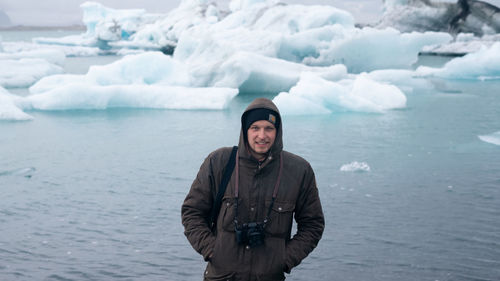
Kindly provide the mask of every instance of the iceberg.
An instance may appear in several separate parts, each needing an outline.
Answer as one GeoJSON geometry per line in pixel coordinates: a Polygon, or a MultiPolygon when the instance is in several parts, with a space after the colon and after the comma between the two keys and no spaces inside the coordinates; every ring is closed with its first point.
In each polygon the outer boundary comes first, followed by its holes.
{"type": "Polygon", "coordinates": [[[24,58],[19,60],[9,59],[0,59],[0,86],[7,88],[13,88],[28,87],[43,77],[48,75],[62,73],[63,71],[62,67],[51,63],[44,59],[32,58],[24,58]]]}
{"type": "Polygon", "coordinates": [[[39,37],[32,40],[36,43],[75,46],[97,47],[103,50],[109,50],[113,48],[124,48],[154,50],[161,50],[171,53],[180,35],[185,30],[200,23],[217,21],[219,12],[215,4],[204,0],[182,0],[179,6],[167,14],[151,14],[142,9],[113,9],[96,2],[85,2],[80,5],[83,11],[83,22],[86,27],[86,33],[79,35],[75,35],[58,38],[39,37]]]}
{"type": "Polygon", "coordinates": [[[232,98],[237,95],[238,90],[229,88],[190,88],[178,86],[144,85],[139,84],[129,85],[115,85],[103,86],[73,83],[56,88],[43,93],[28,96],[25,101],[28,105],[23,109],[52,110],[85,109],[96,109],[100,110],[112,108],[142,108],[165,109],[190,110],[221,110],[227,107],[232,98]]]}
{"type": "Polygon", "coordinates": [[[364,73],[355,77],[355,79],[345,79],[338,82],[328,81],[312,73],[304,73],[301,77],[299,82],[288,92],[283,92],[276,96],[273,100],[280,109],[280,112],[285,115],[302,115],[327,114],[350,111],[355,112],[382,113],[388,110],[406,107],[406,97],[398,87],[378,82],[370,78],[368,74],[364,73]]]}
{"type": "Polygon", "coordinates": [[[448,62],[441,68],[434,68],[421,66],[416,69],[416,74],[420,76],[431,76],[449,79],[478,80],[485,80],[500,79],[500,41],[488,48],[484,47],[477,52],[468,54],[463,57],[456,58],[448,62]]]}
{"type": "Polygon", "coordinates": [[[334,63],[341,63],[346,65],[349,71],[357,73],[381,69],[394,68],[407,69],[418,60],[418,55],[422,48],[429,45],[443,44],[452,41],[452,36],[446,33],[433,32],[417,33],[419,32],[406,33],[402,33],[392,28],[380,29],[367,27],[360,29],[356,28],[350,29],[343,29],[338,32],[340,36],[335,36],[330,39],[325,47],[318,51],[319,55],[315,57],[309,57],[304,59],[304,63],[315,65],[328,65],[334,63]]]}
{"type": "Polygon", "coordinates": [[[20,121],[31,120],[34,118],[27,114],[20,109],[17,104],[20,103],[23,98],[10,94],[7,90],[0,86],[0,121],[20,121]]]}
{"type": "Polygon", "coordinates": [[[500,145],[500,131],[499,131],[492,134],[486,135],[482,135],[478,136],[480,140],[484,141],[485,142],[497,145],[500,145]]]}
{"type": "Polygon", "coordinates": [[[327,67],[309,67],[305,65],[287,61],[247,52],[236,52],[229,57],[223,62],[218,61],[204,60],[204,57],[200,57],[195,63],[188,63],[187,66],[190,70],[195,86],[218,87],[228,87],[237,88],[242,92],[278,93],[281,91],[287,91],[298,82],[302,72],[307,71],[316,73],[320,76],[329,79],[336,80],[347,76],[347,70],[344,65],[334,65],[327,67]]]}
{"type": "Polygon", "coordinates": [[[404,34],[394,29],[389,28],[381,30],[367,27],[362,29],[354,27],[354,21],[348,13],[329,6],[273,5],[259,2],[252,5],[248,4],[244,9],[235,11],[217,23],[199,25],[183,31],[173,55],[177,59],[188,63],[205,62],[208,58],[219,62],[224,60],[236,52],[247,52],[312,66],[329,66],[335,64],[344,64],[350,72],[360,72],[383,68],[409,68],[417,60],[418,54],[424,46],[446,43],[453,39],[450,34],[433,32],[404,34]],[[365,48],[368,42],[372,48],[365,48]],[[294,16],[284,16],[289,14],[294,16]]]}
{"type": "Polygon", "coordinates": [[[31,94],[25,98],[25,104],[24,109],[53,110],[82,109],[102,109],[122,107],[133,108],[193,109],[200,109],[219,110],[227,108],[228,104],[238,93],[237,89],[225,87],[192,87],[190,75],[183,65],[160,52],[148,52],[146,53],[126,56],[121,60],[102,66],[92,66],[85,75],[55,75],[43,78],[29,89],[31,94]]]}
{"type": "Polygon", "coordinates": [[[37,50],[29,50],[13,51],[3,47],[4,44],[0,41],[2,48],[0,52],[0,87],[13,88],[28,87],[43,77],[49,75],[63,72],[61,65],[63,65],[65,60],[65,54],[60,51],[48,48],[41,48],[37,50]]]}

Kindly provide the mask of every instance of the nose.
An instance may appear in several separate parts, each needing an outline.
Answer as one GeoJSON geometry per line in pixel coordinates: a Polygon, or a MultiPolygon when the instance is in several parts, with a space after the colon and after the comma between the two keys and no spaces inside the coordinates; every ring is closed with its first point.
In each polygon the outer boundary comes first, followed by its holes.
{"type": "Polygon", "coordinates": [[[265,137],[265,131],[264,129],[260,129],[258,132],[258,137],[262,139],[266,138],[265,137]]]}

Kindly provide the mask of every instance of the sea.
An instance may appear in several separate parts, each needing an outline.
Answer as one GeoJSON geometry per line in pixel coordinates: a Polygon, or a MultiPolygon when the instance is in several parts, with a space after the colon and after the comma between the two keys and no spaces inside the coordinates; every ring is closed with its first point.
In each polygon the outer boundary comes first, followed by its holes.
{"type": "MultiPolygon", "coordinates": [[[[408,99],[406,108],[381,114],[347,112],[316,116],[285,116],[283,120],[284,148],[307,159],[314,169],[326,221],[325,231],[317,248],[288,276],[286,280],[393,281],[500,281],[500,146],[482,141],[479,137],[500,131],[500,80],[466,81],[428,78],[435,87],[404,92],[408,99]]],[[[205,262],[191,247],[184,235],[180,217],[181,205],[204,158],[218,147],[237,145],[242,111],[259,93],[238,95],[223,111],[201,110],[117,109],[97,110],[29,111],[35,120],[22,122],[0,121],[0,281],[21,280],[202,280],[205,262]]],[[[67,57],[64,68],[67,73],[85,74],[90,65],[106,64],[121,58],[117,56],[67,57]]],[[[36,36],[66,36],[70,31],[1,31],[3,41],[29,40],[36,36]]],[[[440,66],[451,58],[422,55],[416,65],[440,66]]],[[[26,95],[29,89],[9,89],[13,94],[26,95]]]]}

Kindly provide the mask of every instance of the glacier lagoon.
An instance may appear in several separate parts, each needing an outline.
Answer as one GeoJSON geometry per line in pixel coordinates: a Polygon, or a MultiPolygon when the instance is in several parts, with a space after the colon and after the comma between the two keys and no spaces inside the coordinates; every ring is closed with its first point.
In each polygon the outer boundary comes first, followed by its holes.
{"type": "MultiPolygon", "coordinates": [[[[499,277],[500,237],[500,148],[496,143],[500,129],[500,81],[458,81],[429,77],[424,80],[433,85],[406,92],[406,107],[383,113],[342,112],[333,114],[284,117],[284,148],[308,159],[315,170],[327,223],[324,236],[318,247],[287,279],[292,280],[494,280],[499,277]]],[[[0,280],[200,280],[204,264],[185,239],[180,221],[180,205],[204,157],[215,148],[234,145],[238,141],[240,113],[258,93],[246,93],[235,97],[224,111],[204,110],[109,109],[103,110],[28,111],[34,120],[26,122],[0,121],[0,280]]],[[[67,73],[84,74],[89,65],[110,63],[118,57],[67,57],[64,67],[67,73]]],[[[440,66],[447,60],[440,57],[420,57],[421,64],[440,66]]],[[[24,96],[28,89],[22,88],[10,91],[24,96]]]]}

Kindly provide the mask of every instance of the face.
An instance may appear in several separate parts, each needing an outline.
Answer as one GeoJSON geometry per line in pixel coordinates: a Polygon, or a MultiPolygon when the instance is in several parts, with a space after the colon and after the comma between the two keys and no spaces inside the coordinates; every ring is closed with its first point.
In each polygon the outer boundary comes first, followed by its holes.
{"type": "Polygon", "coordinates": [[[253,123],[252,124],[247,131],[247,139],[252,155],[258,160],[262,160],[266,157],[266,153],[267,153],[274,143],[276,136],[276,130],[275,126],[271,123],[265,120],[260,120],[253,123]]]}

